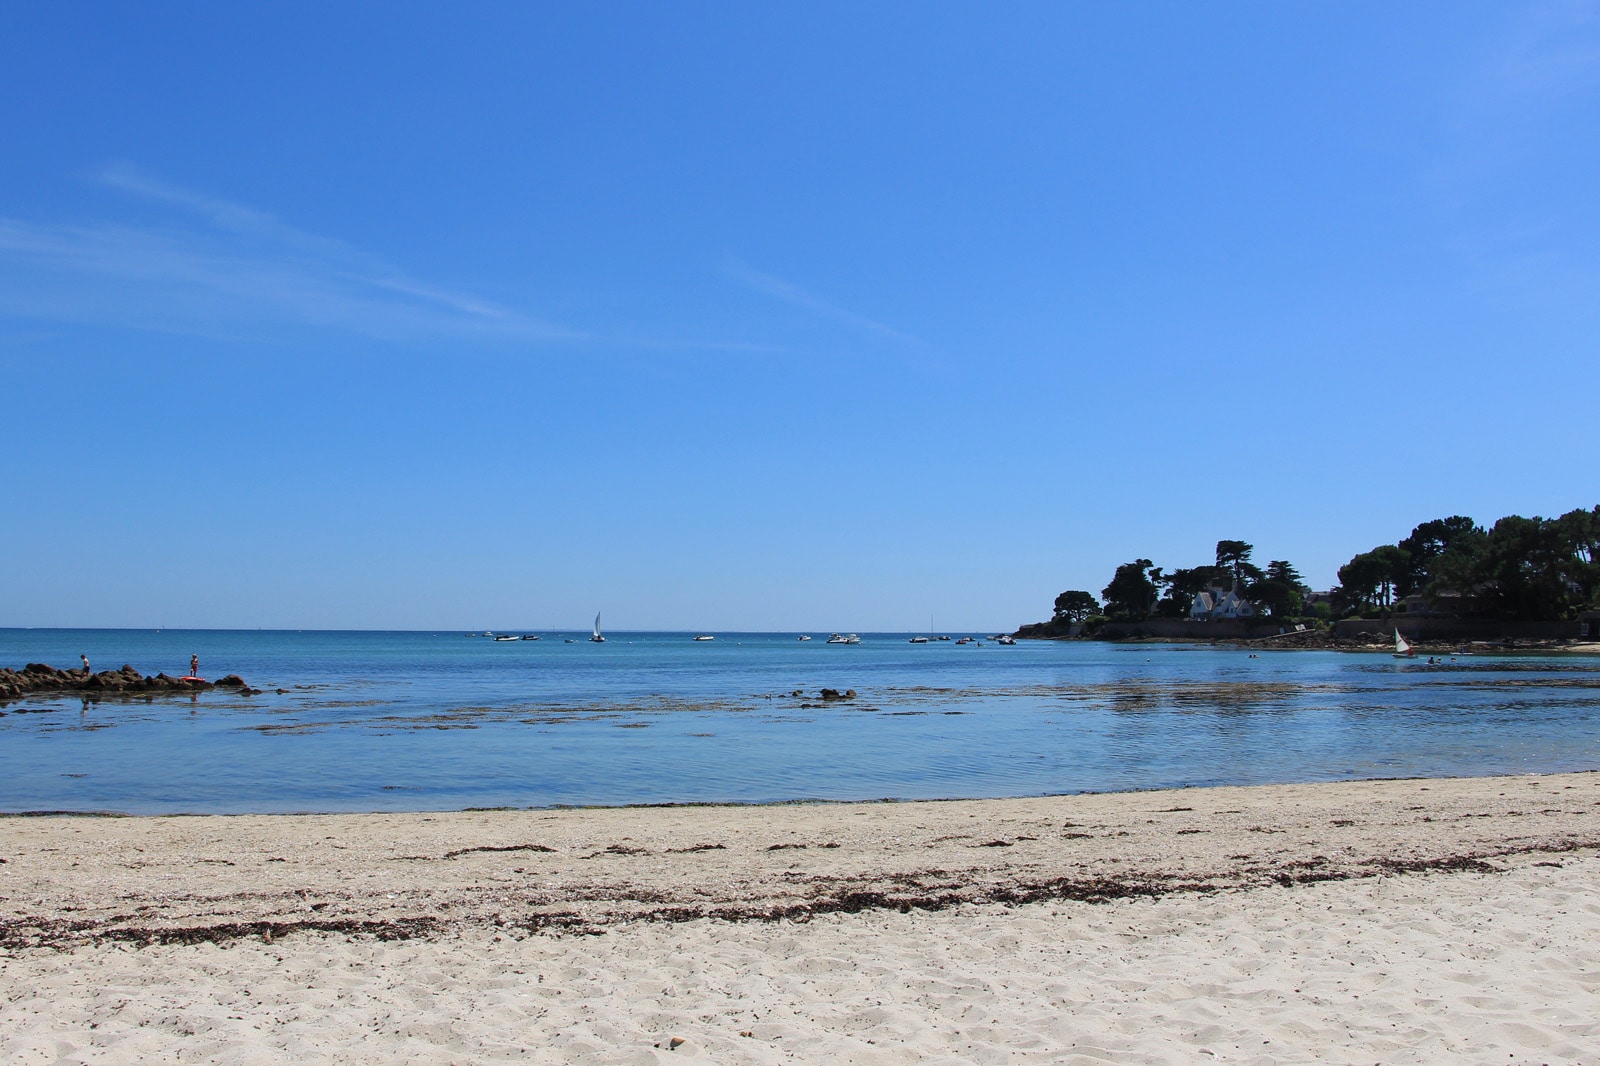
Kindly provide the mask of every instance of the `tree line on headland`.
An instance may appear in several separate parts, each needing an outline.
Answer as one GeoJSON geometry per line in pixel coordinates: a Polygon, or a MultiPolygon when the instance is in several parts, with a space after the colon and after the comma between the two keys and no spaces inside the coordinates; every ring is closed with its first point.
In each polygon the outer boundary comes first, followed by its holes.
{"type": "Polygon", "coordinates": [[[1339,584],[1325,593],[1314,593],[1289,560],[1270,560],[1264,569],[1253,562],[1254,546],[1242,540],[1219,540],[1212,563],[1167,571],[1145,557],[1120,565],[1098,598],[1086,590],[1066,590],[1056,597],[1052,619],[1043,626],[1059,634],[1076,625],[1091,632],[1106,621],[1138,622],[1153,618],[1264,617],[1275,621],[1322,622],[1351,616],[1380,617],[1406,603],[1458,615],[1509,620],[1568,620],[1582,609],[1600,607],[1600,505],[1590,510],[1576,509],[1555,518],[1505,516],[1486,529],[1464,515],[1435,519],[1416,526],[1406,538],[1359,553],[1338,569],[1339,584]]]}

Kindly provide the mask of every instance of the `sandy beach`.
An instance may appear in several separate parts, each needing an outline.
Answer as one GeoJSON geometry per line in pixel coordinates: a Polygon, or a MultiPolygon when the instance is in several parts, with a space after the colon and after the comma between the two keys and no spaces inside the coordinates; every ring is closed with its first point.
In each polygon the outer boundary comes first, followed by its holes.
{"type": "Polygon", "coordinates": [[[1101,1062],[1585,1062],[1600,1041],[1600,774],[1182,790],[1017,800],[751,807],[668,807],[386,815],[0,819],[0,1057],[7,1062],[1101,1062]]]}

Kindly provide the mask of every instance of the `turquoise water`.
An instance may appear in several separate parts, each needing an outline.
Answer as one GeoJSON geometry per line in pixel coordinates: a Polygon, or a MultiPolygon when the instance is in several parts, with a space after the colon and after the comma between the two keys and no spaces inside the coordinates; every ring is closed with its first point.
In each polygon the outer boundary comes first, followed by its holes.
{"type": "Polygon", "coordinates": [[[192,653],[208,678],[236,672],[265,692],[123,701],[31,697],[0,707],[0,811],[116,811],[129,813],[432,810],[501,806],[988,797],[1227,784],[1566,771],[1600,767],[1600,659],[1581,656],[1470,656],[1436,667],[1383,655],[1043,642],[911,645],[903,634],[865,634],[859,647],[797,641],[794,634],[723,634],[697,643],[686,633],[612,634],[606,644],[589,643],[586,633],[544,633],[539,641],[497,642],[458,633],[0,630],[0,665],[75,665],[85,652],[96,670],[131,664],[144,673],[185,674],[192,653]],[[822,687],[857,690],[856,700],[824,705],[817,696],[822,687]]]}

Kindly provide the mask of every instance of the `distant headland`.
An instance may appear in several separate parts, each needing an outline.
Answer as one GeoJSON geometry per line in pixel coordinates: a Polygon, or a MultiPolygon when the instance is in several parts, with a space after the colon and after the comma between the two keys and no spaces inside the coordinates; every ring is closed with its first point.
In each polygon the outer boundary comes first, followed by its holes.
{"type": "Polygon", "coordinates": [[[1313,591],[1289,560],[1270,560],[1263,569],[1253,561],[1255,546],[1242,540],[1219,540],[1211,563],[1167,571],[1145,557],[1120,565],[1098,598],[1086,590],[1066,590],[1056,597],[1051,619],[1019,627],[1017,638],[1206,641],[1260,640],[1281,647],[1367,647],[1396,629],[1409,639],[1452,645],[1481,640],[1508,644],[1600,641],[1600,505],[1589,510],[1575,509],[1557,518],[1505,516],[1486,528],[1461,515],[1424,522],[1398,541],[1358,553],[1338,570],[1339,584],[1325,591],[1313,591]]]}

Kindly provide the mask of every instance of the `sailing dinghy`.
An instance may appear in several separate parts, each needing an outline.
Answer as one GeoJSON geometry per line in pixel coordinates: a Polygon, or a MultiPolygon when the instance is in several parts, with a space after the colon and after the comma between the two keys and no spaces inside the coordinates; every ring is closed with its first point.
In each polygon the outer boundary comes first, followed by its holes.
{"type": "Polygon", "coordinates": [[[1415,653],[1412,648],[1399,633],[1397,628],[1394,632],[1395,645],[1395,649],[1393,653],[1393,657],[1402,659],[1415,657],[1415,653]]]}

